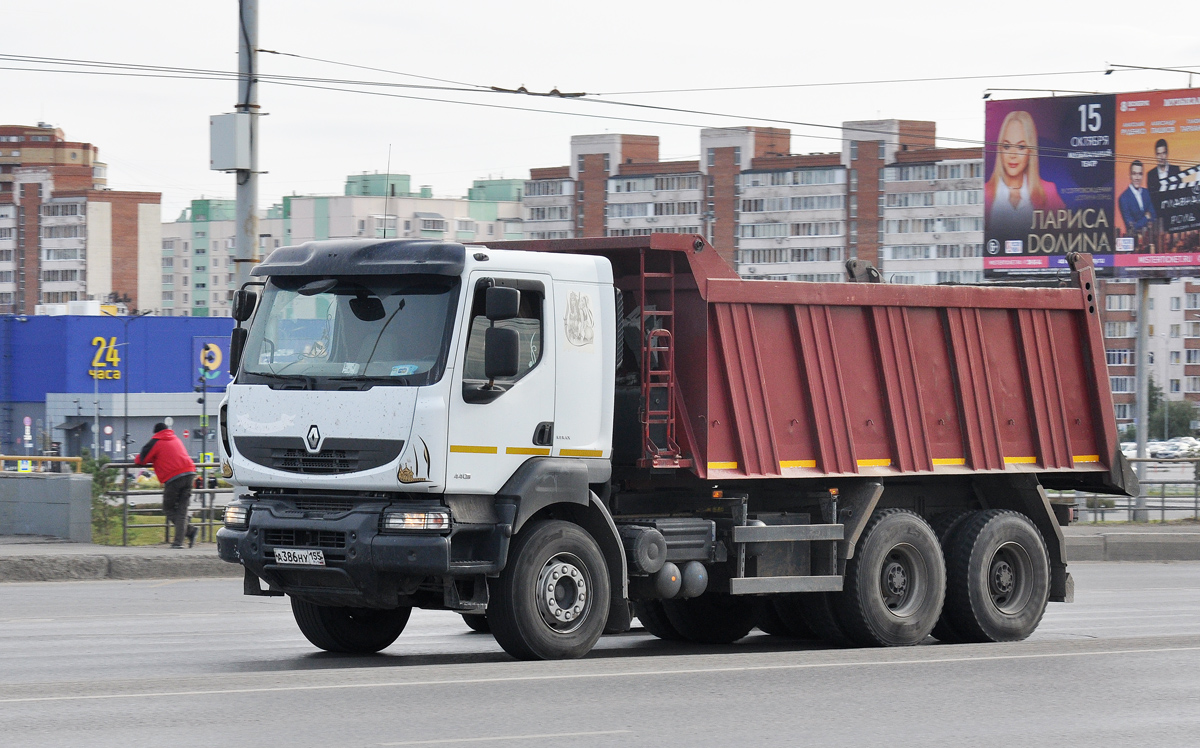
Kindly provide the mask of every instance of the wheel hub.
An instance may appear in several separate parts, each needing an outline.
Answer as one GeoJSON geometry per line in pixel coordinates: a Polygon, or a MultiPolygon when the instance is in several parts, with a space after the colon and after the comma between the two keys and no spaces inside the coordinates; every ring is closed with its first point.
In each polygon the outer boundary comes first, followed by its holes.
{"type": "Polygon", "coordinates": [[[885,583],[888,593],[893,596],[903,596],[907,590],[908,582],[908,576],[903,566],[897,562],[892,562],[885,568],[885,583]]]}
{"type": "Polygon", "coordinates": [[[535,593],[539,611],[546,622],[551,628],[564,633],[576,628],[588,607],[589,597],[588,580],[573,557],[566,557],[559,555],[549,560],[540,572],[535,593]]]}
{"type": "Polygon", "coordinates": [[[1006,595],[1011,593],[1015,584],[1015,575],[1011,565],[1004,561],[1000,561],[993,566],[991,578],[992,580],[993,591],[998,594],[1006,595]]]}

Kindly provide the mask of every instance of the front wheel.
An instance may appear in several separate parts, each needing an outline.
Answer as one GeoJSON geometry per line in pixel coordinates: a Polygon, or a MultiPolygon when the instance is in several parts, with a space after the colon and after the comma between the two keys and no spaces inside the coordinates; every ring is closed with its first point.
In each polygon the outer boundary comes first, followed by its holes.
{"type": "Polygon", "coordinates": [[[291,602],[294,617],[302,633],[315,646],[329,652],[363,654],[374,653],[384,649],[393,643],[404,629],[411,614],[410,606],[389,610],[321,606],[292,597],[291,602]]]}
{"type": "Polygon", "coordinates": [[[520,660],[581,658],[590,651],[602,634],[609,614],[610,598],[610,577],[601,551],[595,540],[579,526],[563,521],[549,520],[530,524],[517,537],[510,551],[510,561],[499,577],[490,581],[491,601],[488,612],[488,622],[495,638],[505,651],[520,660]]]}

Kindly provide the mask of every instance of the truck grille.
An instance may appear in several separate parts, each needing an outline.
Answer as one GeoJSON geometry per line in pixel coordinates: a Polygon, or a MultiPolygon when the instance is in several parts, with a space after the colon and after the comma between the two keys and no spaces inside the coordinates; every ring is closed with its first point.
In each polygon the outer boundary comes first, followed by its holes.
{"type": "Polygon", "coordinates": [[[268,546],[315,548],[328,549],[343,549],[346,544],[346,533],[339,531],[311,530],[297,529],[266,529],[264,533],[264,544],[268,546]]]}
{"type": "Polygon", "coordinates": [[[386,465],[399,457],[405,444],[404,440],[383,440],[336,438],[326,438],[321,452],[311,453],[306,450],[302,439],[298,437],[278,437],[242,436],[233,438],[234,447],[246,459],[269,468],[288,472],[304,474],[342,474],[368,470],[386,465]]]}
{"type": "Polygon", "coordinates": [[[272,450],[272,462],[269,466],[279,470],[307,474],[333,474],[359,471],[359,450],[323,450],[313,455],[304,450],[290,449],[283,450],[272,450]]]}

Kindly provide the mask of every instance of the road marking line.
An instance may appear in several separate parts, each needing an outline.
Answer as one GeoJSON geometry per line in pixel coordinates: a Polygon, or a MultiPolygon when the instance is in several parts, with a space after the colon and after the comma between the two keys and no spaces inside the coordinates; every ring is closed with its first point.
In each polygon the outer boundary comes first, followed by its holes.
{"type": "Polygon", "coordinates": [[[634,677],[796,670],[823,669],[881,666],[938,664],[969,662],[981,662],[1133,654],[1148,654],[1200,651],[1200,646],[1138,649],[968,657],[947,657],[943,658],[795,664],[613,672],[609,673],[581,673],[411,681],[241,688],[159,692],[32,697],[0,699],[0,704],[17,703],[72,701],[259,693],[264,693],[454,685],[463,685],[547,681],[586,680],[634,677]]]}
{"type": "Polygon", "coordinates": [[[394,746],[427,745],[513,740],[546,739],[550,738],[596,736],[622,734],[629,734],[630,730],[611,730],[604,731],[540,734],[460,738],[439,739],[380,743],[381,746],[394,746]]]}
{"type": "Polygon", "coordinates": [[[186,580],[178,579],[173,580],[168,580],[153,584],[147,585],[146,588],[155,588],[167,586],[175,584],[186,580]]]}

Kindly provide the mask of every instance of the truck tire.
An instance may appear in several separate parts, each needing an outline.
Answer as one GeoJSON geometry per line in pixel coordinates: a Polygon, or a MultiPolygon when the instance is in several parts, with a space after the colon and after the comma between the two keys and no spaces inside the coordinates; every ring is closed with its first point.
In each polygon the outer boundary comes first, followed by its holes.
{"type": "Polygon", "coordinates": [[[687,640],[704,644],[729,644],[744,637],[755,627],[755,611],[750,601],[727,594],[710,591],[695,598],[661,601],[666,615],[672,626],[687,640]]]}
{"type": "MultiPolygon", "coordinates": [[[[974,511],[967,509],[955,509],[943,513],[937,516],[932,524],[932,528],[939,541],[944,557],[948,558],[952,541],[958,530],[969,517],[973,516],[974,511]]],[[[931,633],[935,638],[944,643],[961,643],[965,639],[954,630],[944,604],[943,611],[931,633]]]]}
{"type": "Polygon", "coordinates": [[[292,597],[291,605],[295,619],[302,633],[314,646],[327,651],[341,653],[368,654],[383,650],[394,642],[404,629],[411,614],[411,607],[403,607],[391,610],[320,606],[292,597]]]}
{"type": "Polygon", "coordinates": [[[850,639],[862,646],[905,646],[917,644],[930,634],[941,613],[946,589],[945,561],[937,539],[928,523],[914,512],[900,509],[885,509],[874,513],[864,528],[853,557],[847,562],[843,592],[835,600],[837,617],[850,639]]]}
{"type": "Polygon", "coordinates": [[[797,638],[817,639],[839,647],[853,646],[853,644],[838,621],[833,602],[835,593],[818,592],[816,593],[799,593],[780,596],[775,602],[776,609],[797,638]]]}
{"type": "Polygon", "coordinates": [[[575,524],[557,520],[545,520],[528,524],[514,541],[509,553],[509,562],[498,578],[489,580],[491,600],[487,616],[492,633],[505,651],[518,659],[531,660],[580,658],[587,654],[599,639],[607,622],[610,604],[610,577],[600,547],[587,532],[575,524]]]}
{"type": "Polygon", "coordinates": [[[460,614],[466,624],[472,631],[480,633],[490,633],[490,627],[486,615],[482,614],[460,614]]]}
{"type": "Polygon", "coordinates": [[[667,641],[685,641],[684,636],[669,622],[661,600],[646,600],[634,602],[634,614],[642,624],[646,631],[658,638],[667,641]]]}
{"type": "Polygon", "coordinates": [[[1049,559],[1041,534],[1027,517],[1014,511],[997,509],[975,513],[955,534],[947,561],[948,577],[946,608],[953,630],[966,641],[977,642],[1019,641],[1028,637],[1038,627],[1049,599],[1049,559]]]}
{"type": "Polygon", "coordinates": [[[792,638],[794,635],[775,607],[774,596],[761,596],[754,600],[755,617],[756,625],[760,630],[769,635],[774,636],[792,638]]]}

